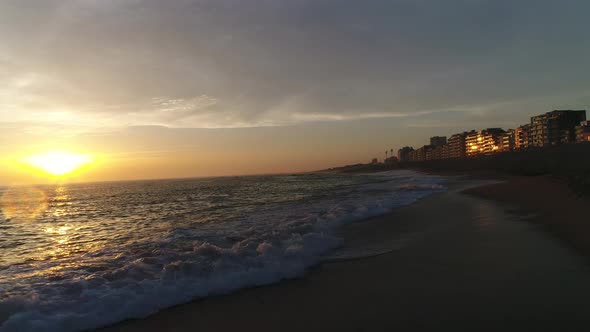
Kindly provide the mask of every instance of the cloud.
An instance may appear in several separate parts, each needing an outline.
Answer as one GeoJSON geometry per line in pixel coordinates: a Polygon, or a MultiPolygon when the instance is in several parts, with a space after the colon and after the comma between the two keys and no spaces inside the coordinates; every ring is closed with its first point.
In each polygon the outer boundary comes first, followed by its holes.
{"type": "MultiPolygon", "coordinates": [[[[1,38],[0,59],[0,120],[69,125],[82,128],[145,125],[205,128],[291,125],[300,123],[380,118],[414,119],[427,110],[444,117],[448,109],[469,110],[462,113],[467,121],[482,121],[482,106],[496,104],[494,111],[511,119],[521,118],[534,104],[521,104],[518,110],[502,102],[540,98],[559,104],[566,102],[567,93],[590,88],[584,73],[589,71],[590,41],[585,37],[590,25],[584,16],[590,5],[583,1],[438,1],[434,0],[364,1],[259,0],[252,2],[233,0],[158,1],[154,0],[104,1],[47,0],[24,4],[21,0],[0,3],[1,38]]],[[[582,108],[590,102],[581,98],[582,108]]]]}

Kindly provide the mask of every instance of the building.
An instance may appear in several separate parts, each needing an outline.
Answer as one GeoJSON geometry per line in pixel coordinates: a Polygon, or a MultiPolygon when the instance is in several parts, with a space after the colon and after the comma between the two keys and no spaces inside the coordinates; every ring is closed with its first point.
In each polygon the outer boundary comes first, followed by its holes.
{"type": "Polygon", "coordinates": [[[583,121],[575,128],[576,136],[576,141],[577,143],[590,142],[590,121],[583,121]]]}
{"type": "Polygon", "coordinates": [[[373,158],[371,161],[371,164],[378,164],[378,159],[377,158],[373,158]]]}
{"type": "Polygon", "coordinates": [[[424,161],[425,159],[426,152],[424,147],[419,147],[421,148],[416,149],[414,155],[414,161],[417,162],[424,161]]]}
{"type": "Polygon", "coordinates": [[[450,159],[450,150],[448,142],[447,144],[443,145],[442,148],[442,152],[441,159],[450,159]]]}
{"type": "Polygon", "coordinates": [[[397,156],[399,161],[402,162],[406,162],[411,161],[410,155],[412,151],[414,151],[413,147],[409,147],[407,146],[398,150],[398,152],[397,156]]]}
{"type": "Polygon", "coordinates": [[[472,157],[480,155],[485,155],[499,151],[498,143],[500,138],[505,132],[502,128],[490,128],[477,132],[472,132],[468,133],[465,139],[466,149],[466,157],[472,157]]]}
{"type": "Polygon", "coordinates": [[[526,124],[526,125],[519,126],[515,131],[514,136],[515,134],[514,140],[515,138],[515,149],[518,150],[525,150],[529,148],[530,142],[530,128],[531,128],[530,124],[526,124]]]}
{"type": "Polygon", "coordinates": [[[445,136],[435,136],[430,138],[430,145],[436,147],[441,146],[445,146],[443,145],[447,144],[447,137],[445,136]]]}
{"type": "Polygon", "coordinates": [[[452,135],[448,140],[446,152],[445,159],[464,159],[466,156],[466,136],[471,133],[477,133],[473,130],[470,132],[465,132],[452,135]]]}
{"type": "Polygon", "coordinates": [[[530,140],[531,146],[540,147],[563,144],[568,143],[576,142],[576,135],[575,128],[581,122],[586,120],[586,110],[556,110],[540,115],[531,117],[530,140]]]}
{"type": "Polygon", "coordinates": [[[515,150],[515,130],[513,129],[509,129],[504,133],[499,136],[497,144],[499,153],[500,152],[511,152],[515,150]]]}
{"type": "Polygon", "coordinates": [[[416,161],[417,157],[416,159],[416,150],[413,150],[409,152],[408,155],[409,160],[408,161],[412,162],[416,161]]]}
{"type": "Polygon", "coordinates": [[[465,153],[466,157],[471,157],[479,153],[478,138],[478,133],[477,131],[473,131],[468,133],[465,137],[465,153]]]}
{"type": "Polygon", "coordinates": [[[426,145],[417,149],[413,152],[414,156],[414,160],[412,161],[425,161],[428,153],[431,153],[431,151],[434,147],[430,145],[426,145]]]}
{"type": "Polygon", "coordinates": [[[406,162],[414,162],[447,159],[461,159],[501,152],[520,151],[526,150],[532,147],[540,147],[577,142],[590,142],[590,121],[586,121],[586,110],[555,110],[541,115],[531,117],[531,124],[522,125],[515,129],[510,129],[506,131],[501,128],[489,128],[479,131],[473,130],[452,135],[447,141],[447,136],[434,136],[430,138],[430,145],[425,145],[417,149],[407,146],[398,150],[397,158],[393,157],[393,148],[388,159],[386,154],[385,163],[406,162]]]}
{"type": "Polygon", "coordinates": [[[426,160],[438,160],[443,159],[443,147],[447,145],[445,144],[445,145],[431,146],[431,148],[426,151],[426,160]]]}

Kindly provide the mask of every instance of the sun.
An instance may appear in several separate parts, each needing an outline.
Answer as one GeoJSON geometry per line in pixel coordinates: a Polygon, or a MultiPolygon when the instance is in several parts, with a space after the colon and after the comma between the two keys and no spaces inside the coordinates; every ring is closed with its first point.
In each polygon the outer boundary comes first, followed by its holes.
{"type": "Polygon", "coordinates": [[[65,151],[51,151],[27,157],[22,161],[37,169],[54,176],[64,176],[72,173],[84,166],[92,162],[93,159],[90,155],[73,153],[65,151]]]}

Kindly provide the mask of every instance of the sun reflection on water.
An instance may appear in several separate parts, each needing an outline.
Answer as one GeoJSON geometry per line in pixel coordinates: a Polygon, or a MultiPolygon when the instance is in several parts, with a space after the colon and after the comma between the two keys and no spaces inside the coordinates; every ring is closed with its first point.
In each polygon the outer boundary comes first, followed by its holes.
{"type": "Polygon", "coordinates": [[[63,225],[65,226],[53,227],[47,227],[42,230],[49,236],[51,241],[52,241],[56,244],[50,248],[42,253],[42,255],[51,259],[57,259],[61,257],[68,257],[79,248],[75,245],[71,245],[72,236],[75,234],[76,229],[69,225],[63,225]]]}
{"type": "Polygon", "coordinates": [[[48,227],[43,229],[44,232],[50,234],[67,235],[67,231],[71,230],[73,228],[69,226],[60,226],[60,227],[53,228],[55,227],[48,227]]]}
{"type": "Polygon", "coordinates": [[[21,255],[27,255],[31,261],[54,261],[74,256],[80,252],[100,245],[86,240],[89,235],[85,230],[86,225],[78,224],[71,216],[76,213],[68,187],[59,183],[54,187],[17,187],[7,188],[4,193],[0,193],[0,222],[4,221],[11,225],[10,232],[6,233],[8,237],[20,237],[25,236],[36,237],[36,241],[27,243],[15,242],[19,249],[12,247],[6,252],[0,261],[18,261],[21,255]]]}
{"type": "Polygon", "coordinates": [[[66,187],[61,185],[55,188],[54,193],[54,197],[52,198],[53,208],[51,214],[55,217],[59,217],[64,216],[68,214],[68,210],[72,203],[70,201],[70,197],[66,187]]]}

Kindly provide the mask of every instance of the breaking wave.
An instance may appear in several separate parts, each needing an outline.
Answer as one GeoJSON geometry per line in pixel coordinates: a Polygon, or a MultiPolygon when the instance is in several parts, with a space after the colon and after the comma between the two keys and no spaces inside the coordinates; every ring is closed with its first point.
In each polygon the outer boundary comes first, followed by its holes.
{"type": "Polygon", "coordinates": [[[322,174],[208,179],[161,182],[79,185],[58,189],[44,188],[49,198],[49,207],[36,223],[20,223],[4,220],[0,224],[7,237],[1,244],[14,250],[0,262],[0,331],[73,331],[103,326],[126,319],[144,317],[164,308],[208,296],[227,293],[242,288],[268,284],[304,275],[306,269],[320,261],[325,253],[340,245],[335,230],[344,224],[383,214],[444,189],[440,178],[407,171],[392,171],[369,175],[328,175],[322,174]],[[48,233],[53,240],[45,239],[48,233]]]}

